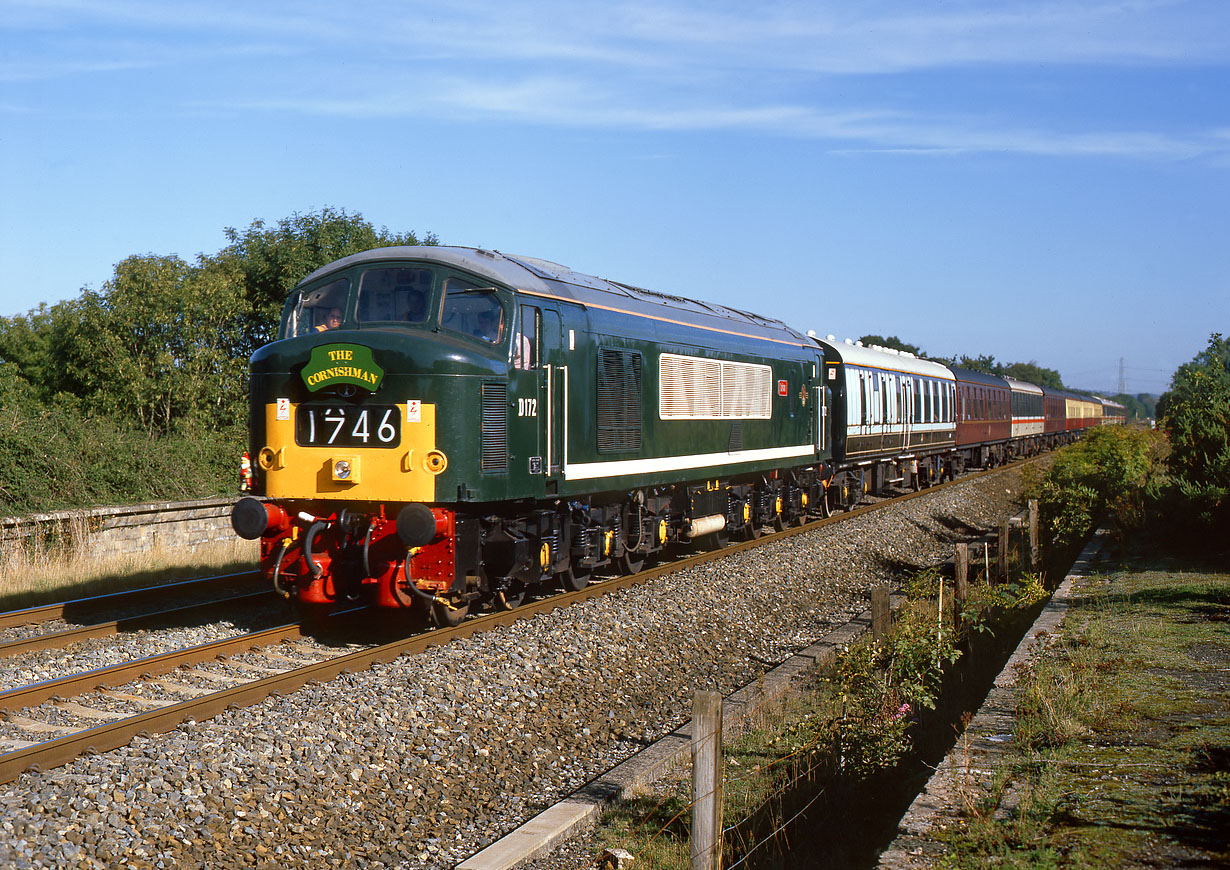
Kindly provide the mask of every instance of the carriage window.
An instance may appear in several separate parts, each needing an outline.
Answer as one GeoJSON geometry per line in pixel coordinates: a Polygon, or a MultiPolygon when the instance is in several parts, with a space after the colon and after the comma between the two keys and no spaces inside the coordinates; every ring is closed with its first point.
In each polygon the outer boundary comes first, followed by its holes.
{"type": "Polygon", "coordinates": [[[425,268],[370,268],[361,279],[356,316],[361,323],[370,321],[422,323],[427,321],[432,287],[432,272],[425,268]]]}
{"type": "Polygon", "coordinates": [[[482,341],[494,344],[500,342],[505,330],[505,318],[503,309],[492,287],[478,287],[467,279],[450,277],[444,281],[444,296],[441,319],[441,324],[444,328],[469,335],[482,341]]]}
{"type": "Polygon", "coordinates": [[[349,289],[349,278],[342,277],[323,285],[295,291],[288,301],[279,337],[285,338],[310,334],[339,328],[343,321],[349,289]]]}

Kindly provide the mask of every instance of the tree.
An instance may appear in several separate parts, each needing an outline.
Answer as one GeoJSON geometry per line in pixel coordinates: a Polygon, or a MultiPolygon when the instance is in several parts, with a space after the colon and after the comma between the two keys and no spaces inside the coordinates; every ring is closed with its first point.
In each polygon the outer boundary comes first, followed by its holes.
{"type": "Polygon", "coordinates": [[[436,237],[376,230],[359,215],[326,208],[319,212],[297,214],[270,227],[257,220],[246,230],[227,229],[228,247],[190,263],[176,255],[135,255],[122,260],[100,290],[83,289],[77,298],[0,320],[0,510],[11,512],[200,495],[231,490],[247,412],[247,360],[254,350],[273,337],[285,295],[306,275],[327,262],[365,249],[396,244],[437,244],[436,237]]]}
{"type": "Polygon", "coordinates": [[[959,359],[955,364],[960,367],[990,375],[1000,374],[1003,368],[1002,364],[997,363],[993,355],[981,355],[977,357],[972,357],[962,354],[959,359]]]}
{"type": "Polygon", "coordinates": [[[1012,363],[1004,366],[996,373],[1040,386],[1056,389],[1065,389],[1060,375],[1057,370],[1040,367],[1035,360],[1028,363],[1012,363]]]}
{"type": "Polygon", "coordinates": [[[64,362],[57,354],[57,336],[78,318],[76,301],[64,301],[51,306],[42,303],[26,315],[18,315],[11,318],[0,318],[0,362],[10,363],[31,386],[41,401],[46,401],[68,387],[64,362]]]}
{"type": "Polygon", "coordinates": [[[1156,417],[1157,397],[1149,394],[1114,394],[1108,398],[1125,406],[1127,421],[1139,421],[1156,417]]]}
{"type": "Polygon", "coordinates": [[[907,343],[895,336],[884,337],[877,335],[866,335],[858,339],[866,346],[871,346],[873,345],[895,349],[913,354],[916,356],[924,356],[923,352],[918,346],[907,343]]]}
{"type": "Polygon", "coordinates": [[[1230,491],[1230,340],[1215,332],[1210,338],[1207,348],[1177,370],[1173,377],[1170,390],[1159,399],[1157,409],[1161,425],[1171,440],[1170,469],[1176,477],[1195,487],[1212,487],[1230,491]]]}
{"type": "Polygon", "coordinates": [[[213,427],[233,426],[243,418],[246,359],[240,352],[245,348],[249,308],[237,275],[227,275],[219,266],[195,267],[175,256],[142,255],[129,257],[117,265],[114,276],[99,291],[85,290],[75,304],[75,317],[65,318],[51,336],[53,355],[63,371],[61,381],[67,392],[86,400],[86,406],[131,422],[150,435],[168,432],[180,421],[192,420],[213,427]]]}
{"type": "Polygon", "coordinates": [[[251,315],[245,357],[273,338],[285,299],[293,287],[314,270],[339,258],[373,248],[396,245],[439,244],[436,236],[428,232],[421,240],[413,231],[395,235],[383,227],[378,231],[360,215],[325,207],[321,211],[293,215],[268,228],[263,220],[256,220],[243,232],[228,227],[225,232],[230,245],[201,265],[235,271],[240,277],[251,315]]]}

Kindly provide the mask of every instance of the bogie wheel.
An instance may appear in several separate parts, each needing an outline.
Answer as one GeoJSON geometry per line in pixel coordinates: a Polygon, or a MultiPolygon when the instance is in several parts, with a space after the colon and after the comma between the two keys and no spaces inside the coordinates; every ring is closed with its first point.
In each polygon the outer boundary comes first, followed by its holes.
{"type": "Polygon", "coordinates": [[[507,580],[504,587],[493,593],[492,602],[495,609],[499,611],[510,611],[521,605],[525,600],[528,590],[525,584],[517,580],[507,580]]]}
{"type": "Polygon", "coordinates": [[[467,615],[469,610],[469,604],[455,605],[441,601],[433,601],[431,608],[432,620],[438,627],[455,627],[461,623],[467,615]]]}
{"type": "Polygon", "coordinates": [[[832,516],[833,511],[829,499],[829,490],[827,487],[822,490],[817,506],[817,513],[822,518],[827,518],[832,516]]]}
{"type": "Polygon", "coordinates": [[[581,567],[571,564],[567,570],[556,575],[564,591],[577,592],[587,587],[593,570],[588,567],[581,567]]]}
{"type": "Polygon", "coordinates": [[[617,565],[621,573],[627,575],[639,573],[644,567],[646,560],[646,554],[639,551],[625,550],[617,559],[617,565]]]}

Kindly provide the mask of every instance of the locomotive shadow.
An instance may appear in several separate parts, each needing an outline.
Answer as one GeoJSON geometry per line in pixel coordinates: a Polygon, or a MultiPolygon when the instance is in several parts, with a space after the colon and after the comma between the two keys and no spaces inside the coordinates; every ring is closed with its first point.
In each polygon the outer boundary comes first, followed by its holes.
{"type": "MultiPolygon", "coordinates": [[[[143,630],[199,627],[225,620],[239,628],[251,630],[275,625],[286,612],[286,604],[282,599],[274,598],[245,602],[243,598],[233,602],[225,599],[268,591],[268,585],[257,577],[222,576],[216,586],[184,593],[175,591],[178,579],[168,584],[134,585],[132,589],[118,593],[129,597],[116,601],[87,598],[66,602],[63,606],[61,617],[69,626],[85,626],[114,623],[118,634],[143,630]]],[[[165,579],[165,575],[152,574],[150,578],[165,579]]]]}
{"type": "Polygon", "coordinates": [[[233,604],[227,609],[221,604],[184,613],[171,611],[171,605],[165,608],[151,607],[140,608],[133,606],[106,608],[86,604],[66,606],[63,611],[63,620],[71,626],[84,626],[114,623],[117,634],[133,633],[143,631],[194,628],[225,622],[246,632],[255,631],[294,621],[294,616],[283,601],[279,600],[248,607],[233,604]]]}

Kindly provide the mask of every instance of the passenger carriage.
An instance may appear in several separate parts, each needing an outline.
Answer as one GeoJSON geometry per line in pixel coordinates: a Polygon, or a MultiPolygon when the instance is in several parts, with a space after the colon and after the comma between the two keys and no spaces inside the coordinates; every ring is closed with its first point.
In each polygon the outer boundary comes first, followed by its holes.
{"type": "Polygon", "coordinates": [[[989,467],[1006,461],[1011,451],[1012,426],[1011,411],[1011,392],[1008,382],[1001,377],[958,367],[951,367],[957,386],[956,446],[960,467],[989,467]]]}
{"type": "Polygon", "coordinates": [[[824,385],[832,394],[833,422],[833,461],[838,469],[830,499],[834,506],[851,504],[865,493],[883,495],[890,485],[919,486],[940,479],[950,468],[951,453],[955,442],[956,383],[951,371],[939,364],[904,352],[847,341],[840,344],[831,336],[816,342],[824,349],[825,365],[824,385]]]}

